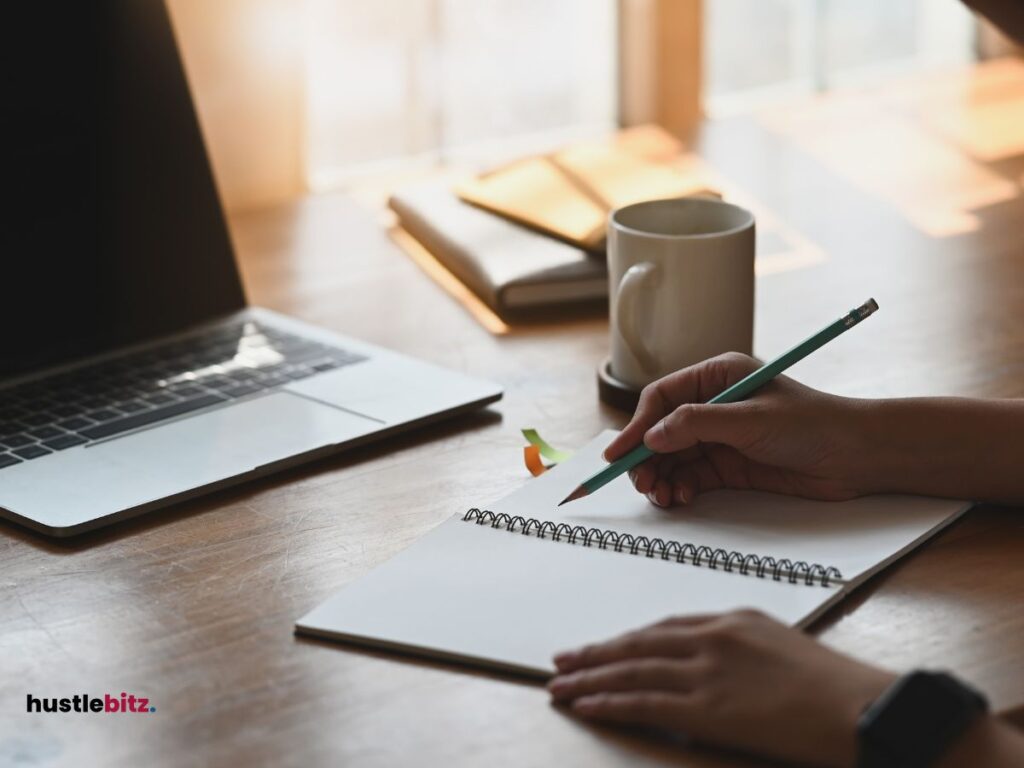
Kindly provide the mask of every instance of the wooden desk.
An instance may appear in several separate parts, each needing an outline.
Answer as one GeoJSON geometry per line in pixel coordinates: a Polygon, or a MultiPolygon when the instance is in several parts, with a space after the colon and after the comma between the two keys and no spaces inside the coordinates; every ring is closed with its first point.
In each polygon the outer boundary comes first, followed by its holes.
{"type": "MultiPolygon", "coordinates": [[[[5,524],[0,530],[0,763],[108,765],[589,765],[745,764],[718,754],[697,754],[622,731],[589,728],[552,709],[538,685],[294,638],[294,619],[468,504],[487,502],[524,482],[519,427],[538,424],[559,445],[580,444],[603,427],[622,425],[624,416],[598,404],[593,371],[607,349],[607,321],[589,316],[491,334],[389,242],[374,217],[340,196],[325,196],[269,211],[235,217],[233,227],[252,301],[503,383],[508,394],[495,409],[198,500],[66,543],[54,543],[5,524]],[[25,697],[122,692],[149,695],[158,712],[128,723],[119,716],[25,714],[25,697]]],[[[812,356],[792,372],[811,385],[855,395],[952,394],[1024,397],[1024,140],[1020,121],[1005,123],[1024,103],[1024,66],[997,64],[973,71],[756,117],[715,122],[704,132],[698,154],[721,175],[727,195],[751,201],[763,216],[820,254],[802,267],[770,271],[758,279],[756,352],[770,356],[800,334],[874,294],[884,310],[829,354],[812,356]]],[[[948,667],[984,689],[1001,712],[1024,712],[1024,513],[984,507],[860,591],[814,629],[827,644],[896,670],[921,664],[948,667]]]]}

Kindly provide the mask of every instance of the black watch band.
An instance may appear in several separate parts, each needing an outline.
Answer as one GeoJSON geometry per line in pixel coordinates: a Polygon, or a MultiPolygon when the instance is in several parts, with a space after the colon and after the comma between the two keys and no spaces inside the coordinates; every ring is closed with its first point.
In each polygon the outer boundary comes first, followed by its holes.
{"type": "Polygon", "coordinates": [[[944,672],[915,671],[900,677],[874,702],[865,709],[858,722],[857,735],[857,768],[927,768],[943,755],[976,718],[987,711],[987,701],[979,692],[944,672]]]}

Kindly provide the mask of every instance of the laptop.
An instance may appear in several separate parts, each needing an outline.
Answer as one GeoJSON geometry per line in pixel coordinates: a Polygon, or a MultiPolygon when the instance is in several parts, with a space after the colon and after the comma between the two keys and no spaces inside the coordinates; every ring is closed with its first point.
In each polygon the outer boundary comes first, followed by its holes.
{"type": "Polygon", "coordinates": [[[19,197],[3,228],[3,273],[0,285],[0,517],[53,536],[71,536],[219,488],[493,403],[503,394],[497,385],[247,304],[166,7],[158,0],[108,0],[61,6],[59,25],[44,6],[19,27],[19,68],[8,72],[17,137],[5,146],[6,185],[19,197]]]}

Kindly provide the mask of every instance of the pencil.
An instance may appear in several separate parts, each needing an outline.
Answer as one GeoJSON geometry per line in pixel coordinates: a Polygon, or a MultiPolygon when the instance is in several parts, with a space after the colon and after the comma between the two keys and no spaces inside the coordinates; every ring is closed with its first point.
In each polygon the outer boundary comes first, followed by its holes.
{"type": "MultiPolygon", "coordinates": [[[[746,398],[788,368],[857,324],[875,312],[879,307],[873,298],[861,305],[794,347],[726,389],[708,402],[712,404],[737,402],[746,398]]],[[[642,443],[631,451],[588,478],[561,502],[559,506],[589,495],[652,456],[653,452],[642,443]]]]}

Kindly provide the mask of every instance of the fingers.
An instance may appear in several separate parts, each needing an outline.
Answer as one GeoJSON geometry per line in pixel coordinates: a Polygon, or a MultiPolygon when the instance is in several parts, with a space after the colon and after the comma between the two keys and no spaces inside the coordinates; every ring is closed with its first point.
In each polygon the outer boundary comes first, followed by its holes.
{"type": "Polygon", "coordinates": [[[576,699],[571,704],[572,712],[589,719],[609,723],[644,725],[669,729],[676,728],[686,722],[692,710],[689,697],[685,694],[656,691],[632,691],[625,692],[601,693],[576,699]]]}
{"type": "Polygon", "coordinates": [[[666,507],[676,504],[688,504],[700,493],[727,487],[714,463],[696,448],[676,455],[659,455],[631,470],[629,474],[634,487],[656,505],[666,507]]]}
{"type": "Polygon", "coordinates": [[[567,701],[603,692],[658,690],[664,691],[687,692],[693,688],[699,665],[691,659],[680,660],[657,658],[621,661],[592,669],[587,669],[554,678],[547,687],[556,701],[567,701]]]}
{"type": "Polygon", "coordinates": [[[692,633],[683,628],[669,625],[633,632],[606,642],[585,646],[581,649],[563,652],[555,656],[554,661],[559,674],[630,659],[649,657],[679,658],[691,656],[696,652],[697,642],[692,633]]]}
{"type": "Polygon", "coordinates": [[[697,495],[725,487],[725,483],[711,460],[703,457],[695,461],[680,465],[674,470],[672,478],[671,502],[678,504],[690,504],[697,495]]]}
{"type": "Polygon", "coordinates": [[[758,433],[757,408],[748,402],[725,404],[685,404],[678,407],[662,419],[644,434],[644,442],[652,450],[659,453],[675,452],[691,448],[701,442],[718,443],[742,449],[754,441],[758,433]]]}
{"type": "Polygon", "coordinates": [[[648,430],[679,405],[687,403],[704,403],[757,368],[757,361],[748,356],[737,353],[726,353],[668,375],[644,388],[637,408],[631,421],[606,449],[605,458],[609,461],[614,461],[639,444],[648,430]]]}
{"type": "Polygon", "coordinates": [[[703,455],[701,447],[695,447],[691,449],[667,455],[657,455],[637,466],[629,472],[629,476],[635,488],[642,494],[648,494],[653,490],[655,482],[660,478],[665,479],[670,479],[677,466],[683,463],[699,460],[703,455]]]}
{"type": "MultiPolygon", "coordinates": [[[[612,441],[605,450],[604,457],[609,462],[617,460],[641,443],[645,432],[671,410],[674,404],[665,397],[665,378],[646,386],[641,393],[638,405],[630,422],[612,441]]],[[[670,376],[678,376],[684,374],[685,370],[670,376]]]]}

